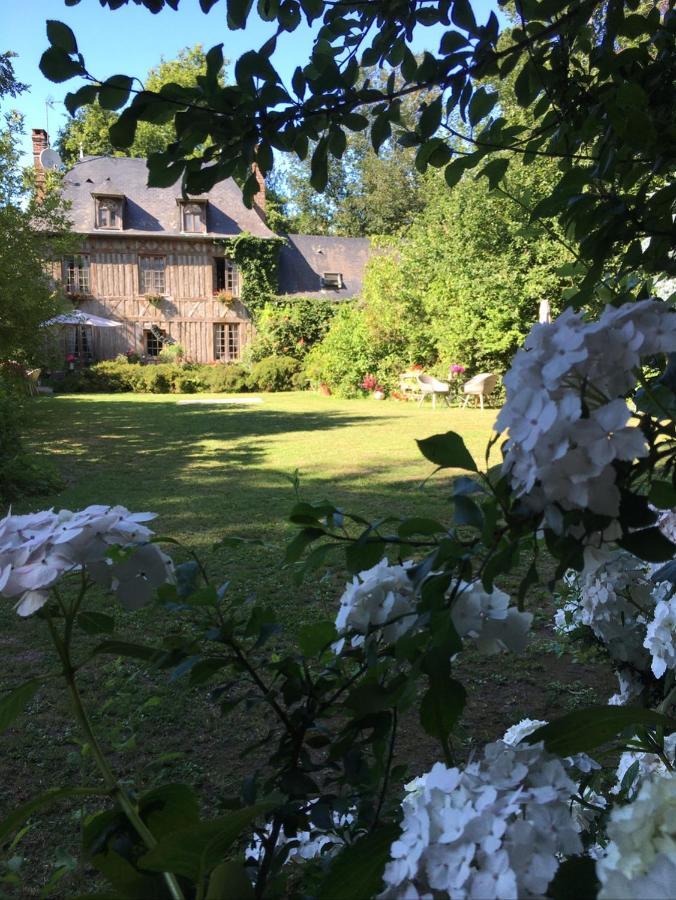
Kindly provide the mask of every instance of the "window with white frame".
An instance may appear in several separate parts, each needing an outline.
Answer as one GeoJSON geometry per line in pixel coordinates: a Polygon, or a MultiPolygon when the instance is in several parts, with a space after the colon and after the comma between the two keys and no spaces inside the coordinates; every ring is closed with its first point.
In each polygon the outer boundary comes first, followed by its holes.
{"type": "Polygon", "coordinates": [[[240,337],[240,323],[217,323],[214,327],[214,335],[215,347],[214,347],[215,359],[223,361],[232,361],[239,360],[241,344],[240,337]]]}
{"type": "Polygon", "coordinates": [[[325,272],[322,276],[322,286],[335,289],[342,289],[344,285],[342,273],[332,272],[325,272]]]}
{"type": "Polygon", "coordinates": [[[182,231],[189,233],[200,233],[206,231],[205,223],[206,217],[206,204],[202,203],[182,203],[182,231]]]}
{"type": "Polygon", "coordinates": [[[122,198],[102,197],[96,199],[96,228],[106,229],[119,230],[122,228],[122,198]]]}
{"type": "Polygon", "coordinates": [[[140,256],[139,261],[140,283],[140,293],[148,295],[161,295],[165,293],[165,279],[166,259],[162,256],[140,256]]]}
{"type": "Polygon", "coordinates": [[[239,296],[239,270],[232,260],[226,257],[214,257],[214,293],[226,292],[235,296],[239,296]]]}
{"type": "Polygon", "coordinates": [[[64,258],[63,266],[63,279],[66,293],[88,295],[90,292],[90,265],[89,256],[76,256],[64,258]]]}

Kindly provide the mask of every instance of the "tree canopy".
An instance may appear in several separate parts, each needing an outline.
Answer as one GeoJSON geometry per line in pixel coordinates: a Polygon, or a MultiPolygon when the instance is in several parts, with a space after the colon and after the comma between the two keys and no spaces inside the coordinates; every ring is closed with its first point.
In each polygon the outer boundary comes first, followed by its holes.
{"type": "MultiPolygon", "coordinates": [[[[67,123],[58,136],[58,147],[62,157],[67,165],[74,163],[82,152],[86,155],[120,155],[146,158],[150,153],[163,151],[174,138],[173,122],[144,122],[139,124],[133,143],[123,150],[117,149],[111,141],[109,131],[119,118],[119,114],[95,101],[90,105],[80,108],[67,123]]],[[[195,83],[196,79],[206,73],[206,59],[202,46],[198,44],[193,47],[187,47],[181,50],[176,58],[168,60],[161,58],[159,63],[148,71],[144,84],[148,91],[158,92],[167,84],[182,85],[188,87],[195,83]]]]}
{"type": "MultiPolygon", "coordinates": [[[[111,145],[122,150],[133,146],[140,122],[173,123],[177,139],[149,157],[149,184],[166,186],[182,178],[188,192],[199,193],[232,174],[240,178],[249,204],[258,188],[250,166],[255,160],[264,174],[274,167],[274,150],[311,158],[311,185],[319,191],[327,187],[330,157],[341,159],[347,148],[349,132],[367,131],[376,151],[393,135],[400,146],[414,149],[417,169],[442,168],[449,187],[456,185],[466,171],[478,167],[491,186],[498,186],[514,159],[554,158],[559,166],[553,192],[532,211],[535,218],[558,216],[587,264],[579,301],[585,299],[611,265],[617,276],[673,271],[676,128],[673,99],[676,17],[670,4],[590,0],[515,0],[516,27],[503,36],[495,13],[480,24],[468,0],[363,0],[337,3],[320,0],[260,1],[258,15],[277,24],[276,32],[259,50],[247,50],[234,65],[235,84],[222,84],[223,44],[215,45],[206,55],[206,73],[190,86],[166,84],[157,91],[137,90],[131,76],[119,74],[101,83],[88,68],[71,28],[54,20],[48,23],[49,48],[40,60],[43,73],[56,82],[81,77],[86,83],[66,97],[71,112],[97,100],[104,109],[124,109],[110,130],[111,145]],[[309,60],[296,68],[290,85],[284,85],[271,59],[278,44],[303,21],[320,23],[309,60]],[[531,111],[534,125],[507,122],[486,79],[503,80],[515,72],[516,103],[531,111]],[[426,51],[419,60],[410,49],[414,33],[439,25],[446,27],[437,52],[426,51]],[[402,101],[411,96],[420,98],[414,125],[402,121],[402,101]],[[376,65],[385,73],[384,85],[374,85],[367,72],[376,65]]],[[[227,24],[232,31],[245,28],[253,0],[226,0],[227,24]]],[[[136,0],[154,12],[180,5],[178,0],[136,0]]],[[[203,0],[202,9],[214,15],[220,0],[203,0]]],[[[113,10],[129,0],[101,0],[113,10]]],[[[616,281],[612,296],[620,300],[624,287],[616,281]]]]}

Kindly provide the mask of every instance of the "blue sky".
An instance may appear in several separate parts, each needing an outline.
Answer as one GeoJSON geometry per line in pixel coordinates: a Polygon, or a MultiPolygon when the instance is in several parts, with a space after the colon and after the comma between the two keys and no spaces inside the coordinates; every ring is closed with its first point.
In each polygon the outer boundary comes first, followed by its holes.
{"type": "MultiPolygon", "coordinates": [[[[27,133],[33,127],[48,127],[52,142],[68,117],[62,102],[65,94],[80,85],[77,79],[58,85],[44,79],[38,68],[40,56],[48,45],[45,32],[45,20],[58,19],[68,24],[76,34],[79,47],[92,74],[103,79],[120,72],[141,77],[163,56],[170,59],[182,48],[200,43],[207,49],[217,43],[224,42],[224,54],[233,61],[247,49],[259,47],[272,33],[272,26],[253,17],[245,31],[229,32],[225,20],[225,0],[217,4],[207,16],[202,13],[197,0],[182,0],[179,11],[175,12],[168,8],[156,16],[133,3],[116,11],[100,7],[98,0],[82,0],[78,6],[67,8],[62,0],[0,0],[0,51],[11,50],[18,54],[14,64],[18,79],[30,85],[30,91],[5,102],[4,108],[17,108],[24,114],[27,133]],[[46,102],[52,98],[53,108],[46,110],[46,102]]],[[[295,67],[306,60],[312,39],[312,31],[306,26],[301,26],[297,31],[281,39],[274,60],[282,77],[287,83],[295,67]]],[[[417,52],[426,48],[437,50],[439,37],[443,29],[422,29],[413,48],[417,52]]],[[[477,19],[484,21],[496,4],[493,0],[472,0],[477,19]]],[[[30,151],[30,138],[26,139],[25,149],[30,151]]]]}

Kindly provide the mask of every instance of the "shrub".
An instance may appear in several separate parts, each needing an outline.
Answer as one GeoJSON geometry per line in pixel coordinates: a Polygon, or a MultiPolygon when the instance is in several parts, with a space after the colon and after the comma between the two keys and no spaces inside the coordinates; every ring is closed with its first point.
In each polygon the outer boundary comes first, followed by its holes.
{"type": "Polygon", "coordinates": [[[312,299],[301,299],[290,301],[271,301],[264,306],[258,315],[256,322],[257,334],[247,353],[252,364],[270,356],[289,356],[298,359],[303,359],[314,345],[321,341],[328,329],[337,307],[331,301],[312,299]]]}
{"type": "Polygon", "coordinates": [[[182,362],[185,357],[185,352],[183,346],[177,343],[175,344],[164,346],[159,353],[158,358],[162,363],[168,363],[173,364],[182,362]]]}
{"type": "Polygon", "coordinates": [[[161,364],[160,365],[146,366],[143,374],[143,383],[139,386],[141,392],[146,391],[152,393],[170,393],[173,385],[172,366],[161,364]]]}
{"type": "Polygon", "coordinates": [[[327,383],[334,393],[344,396],[356,396],[361,393],[360,386],[367,373],[376,373],[380,377],[377,365],[377,360],[365,317],[362,311],[354,305],[345,305],[337,312],[323,341],[314,347],[308,355],[304,372],[314,386],[327,383]]]}
{"type": "Polygon", "coordinates": [[[179,393],[197,393],[206,389],[205,381],[199,373],[188,372],[179,375],[174,379],[173,384],[174,390],[179,393]]]}
{"type": "Polygon", "coordinates": [[[227,392],[234,393],[243,392],[248,389],[248,372],[244,367],[237,364],[230,363],[228,364],[221,364],[212,367],[208,367],[204,374],[208,385],[208,389],[215,392],[227,392]]]}
{"type": "Polygon", "coordinates": [[[279,391],[292,390],[294,386],[293,380],[300,370],[300,362],[292,357],[282,356],[270,356],[260,361],[253,367],[249,381],[252,388],[264,391],[279,391]]]}
{"type": "Polygon", "coordinates": [[[62,480],[56,471],[50,465],[32,457],[24,448],[22,442],[22,430],[26,420],[25,408],[22,395],[0,378],[0,502],[4,504],[25,495],[47,494],[59,489],[62,485],[62,480]]]}

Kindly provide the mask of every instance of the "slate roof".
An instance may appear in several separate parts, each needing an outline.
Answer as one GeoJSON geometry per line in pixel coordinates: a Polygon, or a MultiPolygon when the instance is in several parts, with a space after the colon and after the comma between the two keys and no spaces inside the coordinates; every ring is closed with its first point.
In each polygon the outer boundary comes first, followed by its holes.
{"type": "MultiPolygon", "coordinates": [[[[181,235],[177,201],[181,197],[180,182],[168,188],[148,188],[147,183],[147,170],[145,160],[138,158],[97,156],[81,159],[65,174],[63,194],[72,204],[70,214],[74,229],[77,233],[157,237],[181,235]],[[94,202],[92,193],[124,194],[126,198],[124,217],[125,228],[120,232],[94,229],[94,202]]],[[[190,238],[234,236],[244,231],[260,237],[275,237],[273,233],[263,222],[256,211],[245,207],[239,187],[231,178],[214,186],[208,195],[207,235],[190,235],[190,238]]]]}
{"type": "Polygon", "coordinates": [[[294,297],[311,297],[340,300],[355,297],[361,292],[366,264],[371,253],[371,245],[369,239],[289,234],[285,235],[286,241],[280,252],[278,277],[280,294],[294,297]],[[344,285],[342,289],[322,288],[321,278],[324,273],[342,273],[344,285]]]}

